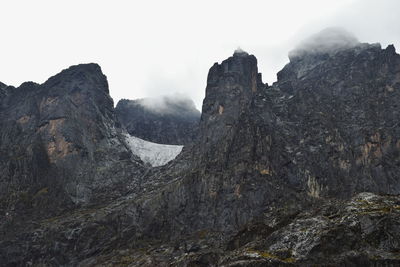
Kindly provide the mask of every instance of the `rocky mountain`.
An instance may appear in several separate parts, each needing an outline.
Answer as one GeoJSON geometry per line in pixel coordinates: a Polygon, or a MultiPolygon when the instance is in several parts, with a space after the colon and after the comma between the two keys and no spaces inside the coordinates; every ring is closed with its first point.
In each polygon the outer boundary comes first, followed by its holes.
{"type": "Polygon", "coordinates": [[[183,145],[193,143],[197,136],[198,126],[200,117],[200,113],[196,108],[192,100],[178,95],[166,96],[156,98],[149,98],[134,100],[128,100],[124,99],[119,101],[116,107],[116,115],[121,123],[131,135],[153,142],[163,144],[183,145]]]}
{"type": "Polygon", "coordinates": [[[240,50],[221,63],[214,63],[209,72],[197,139],[184,147],[176,159],[161,167],[152,167],[142,162],[126,137],[125,126],[118,124],[109,96],[105,78],[98,66],[93,64],[74,66],[41,85],[29,83],[16,88],[5,87],[1,105],[1,143],[2,195],[13,197],[2,198],[0,252],[0,262],[5,266],[308,266],[396,266],[400,264],[400,179],[400,131],[398,107],[400,100],[400,57],[392,45],[383,50],[379,44],[363,44],[347,34],[336,30],[333,35],[323,31],[290,53],[290,61],[278,74],[278,81],[271,85],[264,84],[258,71],[256,57],[240,50]],[[99,149],[104,151],[98,159],[95,155],[99,149]],[[317,39],[323,49],[315,49],[317,39]],[[27,199],[31,206],[21,205],[27,199]]]}
{"type": "MultiPolygon", "coordinates": [[[[131,153],[115,124],[113,101],[110,97],[106,78],[102,73],[99,66],[94,64],[72,66],[40,85],[30,82],[24,83],[18,88],[3,86],[4,94],[1,100],[0,125],[1,133],[0,156],[0,207],[2,215],[8,214],[9,218],[38,217],[58,214],[66,209],[98,203],[123,195],[129,190],[127,185],[144,172],[143,163],[131,153]]],[[[2,222],[7,221],[3,216],[2,222]]]]}

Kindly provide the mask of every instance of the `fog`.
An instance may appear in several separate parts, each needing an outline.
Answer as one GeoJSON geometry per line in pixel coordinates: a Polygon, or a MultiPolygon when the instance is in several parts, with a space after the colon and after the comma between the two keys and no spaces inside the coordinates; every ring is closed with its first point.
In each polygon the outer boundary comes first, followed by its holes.
{"type": "MultiPolygon", "coordinates": [[[[288,53],[314,34],[328,27],[340,27],[353,34],[360,42],[381,43],[384,49],[390,43],[400,48],[400,0],[305,0],[301,1],[293,0],[272,1],[268,0],[250,0],[246,1],[226,0],[214,1],[164,0],[133,1],[79,0],[43,0],[29,1],[14,0],[0,2],[0,20],[1,37],[0,54],[0,81],[7,84],[17,86],[26,81],[44,82],[47,78],[72,65],[91,62],[100,64],[109,81],[111,95],[116,103],[121,98],[133,99],[178,93],[189,96],[200,110],[205,92],[207,73],[214,62],[220,62],[233,54],[237,46],[256,56],[265,82],[271,83],[276,80],[276,74],[288,61],[288,53]]],[[[320,49],[315,44],[313,49],[320,49]]]]}
{"type": "Polygon", "coordinates": [[[196,107],[192,99],[186,95],[178,93],[174,93],[174,94],[158,96],[156,97],[149,97],[137,100],[137,102],[146,109],[155,113],[169,114],[174,115],[188,115],[179,113],[190,113],[189,115],[196,111],[196,107]]]}
{"type": "Polygon", "coordinates": [[[300,42],[294,49],[289,52],[289,58],[294,57],[302,56],[303,54],[324,53],[329,53],[336,52],[337,50],[349,48],[356,46],[359,42],[354,35],[343,28],[336,27],[330,27],[323,30],[319,32],[300,42]]]}

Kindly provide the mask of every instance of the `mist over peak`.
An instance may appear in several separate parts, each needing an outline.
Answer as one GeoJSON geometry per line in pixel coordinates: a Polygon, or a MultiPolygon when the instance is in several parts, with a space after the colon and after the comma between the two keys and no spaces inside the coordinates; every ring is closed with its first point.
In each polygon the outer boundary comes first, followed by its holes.
{"type": "Polygon", "coordinates": [[[332,53],[342,49],[350,48],[356,46],[360,43],[354,35],[343,28],[337,27],[329,27],[309,37],[304,40],[293,50],[289,52],[289,57],[290,59],[303,56],[307,54],[332,53]]]}
{"type": "Polygon", "coordinates": [[[240,47],[238,47],[234,52],[234,54],[232,55],[237,56],[247,56],[248,54],[247,52],[240,47]]]}
{"type": "Polygon", "coordinates": [[[151,112],[160,114],[177,115],[183,115],[187,112],[193,113],[191,112],[201,113],[197,109],[192,99],[185,95],[181,94],[172,94],[170,95],[165,95],[157,97],[138,99],[137,103],[147,110],[151,112]]]}
{"type": "Polygon", "coordinates": [[[119,101],[116,107],[116,113],[119,120],[130,135],[152,142],[161,144],[178,145],[184,145],[193,142],[197,136],[197,129],[201,114],[196,108],[194,102],[189,98],[182,94],[174,94],[156,97],[131,100],[124,99],[119,101]]]}

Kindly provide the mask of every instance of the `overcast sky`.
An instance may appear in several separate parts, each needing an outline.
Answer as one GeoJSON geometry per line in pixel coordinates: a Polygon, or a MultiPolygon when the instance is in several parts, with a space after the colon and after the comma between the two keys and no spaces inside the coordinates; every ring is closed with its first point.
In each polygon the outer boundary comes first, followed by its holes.
{"type": "Polygon", "coordinates": [[[100,64],[109,81],[111,95],[116,103],[121,98],[133,99],[175,93],[185,94],[192,98],[200,110],[204,95],[208,70],[214,62],[220,62],[231,55],[238,46],[258,57],[259,70],[263,73],[264,82],[273,83],[276,79],[276,73],[288,62],[287,53],[309,35],[331,26],[342,27],[354,33],[361,42],[380,42],[384,48],[392,42],[400,52],[400,0],[394,0],[273,0],[248,0],[244,1],[224,0],[203,0],[199,1],[181,0],[148,0],[144,1],[124,0],[44,0],[10,1],[0,1],[0,81],[9,85],[19,86],[24,81],[44,82],[48,78],[71,65],[93,62],[100,64]]]}

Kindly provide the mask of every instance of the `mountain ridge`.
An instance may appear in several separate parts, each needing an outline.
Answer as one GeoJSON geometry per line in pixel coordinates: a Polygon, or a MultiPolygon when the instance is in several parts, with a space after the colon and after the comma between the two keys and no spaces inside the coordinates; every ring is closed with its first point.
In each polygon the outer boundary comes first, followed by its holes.
{"type": "MultiPolygon", "coordinates": [[[[91,136],[97,130],[103,133],[103,143],[83,143],[115,152],[101,154],[105,159],[92,170],[101,182],[103,177],[117,177],[114,172],[120,170],[121,184],[129,185],[126,191],[90,205],[72,208],[56,217],[44,213],[25,223],[3,215],[0,261],[12,265],[31,264],[92,266],[125,264],[131,266],[253,266],[284,265],[372,265],[381,266],[399,264],[399,206],[400,127],[397,122],[400,97],[400,58],[392,45],[383,50],[375,45],[362,45],[341,50],[331,55],[321,54],[302,59],[292,59],[278,74],[278,81],[270,86],[262,82],[255,56],[240,51],[221,63],[210,68],[199,126],[199,136],[194,142],[187,144],[177,158],[164,166],[147,169],[138,158],[126,152],[126,144],[119,137],[124,131],[118,125],[102,76],[87,77],[84,72],[73,72],[59,81],[53,78],[47,92],[53,97],[65,91],[67,101],[88,100],[92,108],[80,110],[81,105],[67,105],[78,112],[64,114],[61,102],[49,106],[50,114],[42,109],[38,116],[49,121],[48,130],[65,137],[51,121],[66,117],[79,121],[86,116],[96,118],[94,128],[84,133],[91,136]],[[97,93],[94,103],[90,102],[92,91],[97,93]],[[22,243],[25,247],[23,253],[19,247],[22,243]]],[[[0,124],[10,118],[18,120],[31,111],[35,105],[28,104],[26,113],[10,109],[9,99],[0,105],[9,113],[1,117],[0,124]]],[[[101,185],[99,195],[108,194],[119,189],[120,183],[101,185]]],[[[20,135],[20,127],[8,127],[15,137],[20,135]]],[[[43,159],[52,155],[49,151],[39,148],[43,159]]],[[[57,156],[54,162],[44,160],[51,165],[61,159],[57,156]]],[[[9,212],[3,205],[2,215],[9,212]]],[[[46,195],[45,190],[35,194],[46,195]]],[[[17,218],[18,210],[11,214],[17,218]]],[[[50,102],[45,95],[44,103],[50,102]]]]}

